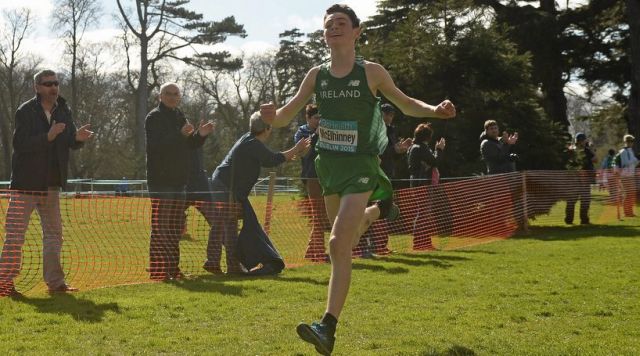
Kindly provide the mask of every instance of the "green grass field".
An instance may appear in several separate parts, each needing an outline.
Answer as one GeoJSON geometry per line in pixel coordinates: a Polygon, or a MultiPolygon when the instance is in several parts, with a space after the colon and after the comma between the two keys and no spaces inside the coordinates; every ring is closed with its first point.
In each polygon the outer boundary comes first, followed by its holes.
{"type": "MultiPolygon", "coordinates": [[[[355,261],[352,289],[339,325],[335,355],[636,355],[640,353],[640,229],[637,218],[605,225],[562,227],[537,221],[529,235],[453,251],[442,251],[423,254],[395,254],[385,258],[355,261]]],[[[203,276],[179,282],[114,287],[51,297],[39,294],[16,300],[0,298],[0,354],[199,354],[222,355],[313,355],[313,347],[298,340],[294,330],[297,323],[319,317],[323,311],[330,265],[318,265],[289,269],[279,277],[250,279],[203,276]]]]}

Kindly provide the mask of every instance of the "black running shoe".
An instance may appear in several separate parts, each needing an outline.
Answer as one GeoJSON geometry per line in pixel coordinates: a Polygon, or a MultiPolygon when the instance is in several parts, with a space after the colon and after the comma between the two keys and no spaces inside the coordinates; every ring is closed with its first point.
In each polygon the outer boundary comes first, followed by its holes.
{"type": "Polygon", "coordinates": [[[400,216],[400,211],[398,206],[394,203],[392,199],[387,199],[383,200],[379,200],[374,203],[378,206],[380,210],[380,214],[379,219],[386,219],[389,221],[393,221],[397,220],[400,216]]]}
{"type": "Polygon", "coordinates": [[[328,356],[332,353],[335,341],[335,336],[330,334],[329,327],[322,323],[314,322],[310,325],[301,322],[297,327],[296,330],[301,339],[314,345],[317,352],[323,355],[328,356]]]}

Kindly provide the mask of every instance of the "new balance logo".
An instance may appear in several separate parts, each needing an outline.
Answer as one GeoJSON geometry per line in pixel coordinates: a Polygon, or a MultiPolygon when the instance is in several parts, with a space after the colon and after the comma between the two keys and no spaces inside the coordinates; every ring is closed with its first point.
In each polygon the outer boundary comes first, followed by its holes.
{"type": "Polygon", "coordinates": [[[356,87],[359,86],[360,82],[359,80],[350,80],[348,84],[348,86],[352,87],[356,87]]]}
{"type": "Polygon", "coordinates": [[[362,177],[358,179],[358,183],[366,184],[368,183],[370,178],[368,177],[362,177]]]}

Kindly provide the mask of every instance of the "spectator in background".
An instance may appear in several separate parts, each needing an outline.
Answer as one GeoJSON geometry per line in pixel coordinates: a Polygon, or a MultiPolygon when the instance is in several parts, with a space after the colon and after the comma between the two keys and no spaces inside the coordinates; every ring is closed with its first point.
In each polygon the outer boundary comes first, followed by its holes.
{"type": "Polygon", "coordinates": [[[613,169],[615,164],[614,159],[616,153],[614,149],[609,149],[607,154],[602,161],[600,166],[599,183],[599,190],[607,189],[610,194],[610,198],[615,202],[616,192],[616,181],[613,175],[613,169]]]}
{"type": "MultiPolygon", "coordinates": [[[[408,138],[403,140],[399,138],[393,125],[396,111],[390,103],[380,105],[380,109],[385,125],[388,143],[384,151],[380,156],[380,165],[383,171],[391,181],[393,186],[397,187],[397,175],[395,163],[396,157],[405,153],[412,144],[412,140],[408,138]]],[[[352,253],[356,256],[372,257],[371,253],[378,255],[388,255],[392,251],[388,248],[389,232],[389,227],[387,221],[377,221],[365,233],[352,253]]]]}
{"type": "Polygon", "coordinates": [[[589,212],[591,197],[591,184],[595,183],[595,179],[594,164],[596,160],[595,155],[591,148],[586,135],[583,133],[577,133],[575,137],[575,144],[569,148],[569,152],[568,169],[577,172],[575,187],[571,190],[570,196],[567,200],[565,215],[565,223],[569,225],[573,223],[575,207],[577,200],[580,200],[580,216],[581,224],[585,225],[590,224],[589,212]]]}
{"type": "Polygon", "coordinates": [[[435,153],[429,146],[433,133],[430,123],[424,123],[417,126],[414,132],[413,145],[409,148],[407,156],[410,176],[410,186],[414,187],[426,185],[438,184],[440,175],[438,168],[443,159],[443,152],[446,145],[444,136],[435,144],[435,153]]]}
{"type": "Polygon", "coordinates": [[[195,149],[202,146],[206,137],[213,132],[213,122],[201,122],[197,129],[188,121],[178,106],[181,100],[180,86],[172,82],[161,85],[158,106],[149,112],[145,122],[147,161],[147,178],[149,193],[152,203],[152,220],[150,244],[150,262],[149,271],[151,279],[163,281],[182,277],[179,267],[180,254],[179,247],[180,238],[185,224],[186,188],[190,168],[189,158],[195,149]]]}
{"type": "MultiPolygon", "coordinates": [[[[273,152],[265,144],[272,132],[272,126],[263,121],[259,111],[250,116],[250,131],[238,139],[224,159],[214,172],[212,178],[212,188],[214,192],[214,202],[232,204],[237,201],[242,207],[243,226],[237,240],[236,251],[239,261],[252,275],[266,275],[280,273],[285,266],[282,258],[262,228],[248,198],[252,188],[258,180],[261,167],[274,167],[292,159],[308,148],[311,141],[307,138],[299,140],[292,148],[283,152],[273,152]]],[[[213,246],[223,241],[227,247],[232,246],[236,242],[237,222],[233,209],[227,209],[227,214],[217,215],[221,221],[217,221],[213,224],[207,249],[207,260],[205,265],[214,266],[219,260],[219,256],[210,253],[219,250],[213,246]]]]}
{"type": "Polygon", "coordinates": [[[308,104],[305,109],[306,124],[300,126],[294,136],[294,142],[296,143],[305,138],[310,138],[310,148],[307,152],[302,154],[301,161],[301,176],[307,192],[308,198],[309,217],[311,222],[311,231],[308,246],[304,258],[316,262],[325,262],[329,259],[325,251],[324,230],[324,223],[326,214],[322,194],[322,189],[319,183],[315,169],[315,159],[317,155],[315,148],[318,138],[316,131],[318,127],[320,119],[317,104],[308,104]]]}
{"type": "Polygon", "coordinates": [[[408,149],[412,144],[412,140],[408,138],[404,140],[398,138],[395,127],[393,126],[393,122],[395,115],[395,109],[391,104],[385,103],[380,106],[386,128],[386,134],[388,139],[388,143],[384,152],[380,155],[381,163],[380,162],[381,167],[390,180],[396,179],[395,158],[399,155],[406,153],[408,149]]]}
{"type": "MultiPolygon", "coordinates": [[[[484,124],[484,130],[480,137],[481,144],[480,147],[481,156],[485,163],[487,168],[487,174],[491,175],[515,172],[516,168],[515,162],[518,160],[518,155],[512,151],[514,146],[518,140],[518,132],[510,134],[504,130],[500,138],[498,123],[494,120],[487,120],[484,124]]],[[[525,229],[526,224],[522,196],[522,185],[512,181],[517,178],[514,176],[509,178],[508,182],[512,204],[512,214],[518,229],[525,229]]]]}
{"type": "Polygon", "coordinates": [[[600,168],[605,170],[608,169],[614,168],[614,160],[616,153],[614,149],[609,149],[607,155],[603,160],[600,168]]]}
{"type": "Polygon", "coordinates": [[[93,136],[88,124],[77,129],[72,120],[72,114],[64,99],[59,94],[59,81],[56,73],[51,70],[42,70],[34,76],[35,97],[24,103],[17,109],[15,117],[15,128],[12,141],[13,149],[10,195],[5,228],[6,235],[0,259],[0,296],[19,297],[20,293],[15,289],[14,280],[20,272],[22,260],[22,248],[32,212],[36,208],[41,222],[43,237],[43,274],[50,293],[59,292],[72,292],[78,289],[66,284],[61,262],[61,254],[63,241],[61,216],[59,202],[59,191],[66,186],[70,149],[77,149],[93,136]]]}
{"type": "Polygon", "coordinates": [[[624,196],[623,204],[625,217],[635,217],[633,209],[636,198],[636,168],[639,162],[633,150],[633,145],[635,141],[635,137],[628,134],[623,136],[623,141],[625,145],[618,153],[615,158],[615,165],[617,173],[620,177],[622,185],[622,189],[624,196]]]}
{"type": "Polygon", "coordinates": [[[494,174],[507,173],[515,171],[515,162],[518,156],[512,152],[512,147],[517,143],[518,137],[517,131],[511,135],[504,131],[502,137],[499,136],[499,128],[496,120],[487,120],[484,124],[484,131],[480,137],[481,144],[480,149],[481,155],[487,167],[487,174],[494,174]]]}
{"type": "Polygon", "coordinates": [[[450,233],[452,218],[446,194],[438,185],[440,176],[438,167],[443,161],[443,154],[446,144],[444,137],[435,144],[435,153],[429,146],[433,135],[433,131],[430,123],[421,123],[414,131],[413,144],[409,149],[407,157],[410,176],[410,187],[428,186],[423,190],[415,191],[416,195],[420,197],[417,203],[416,216],[412,219],[413,245],[413,250],[427,250],[434,249],[430,236],[440,230],[445,233],[450,233]],[[428,222],[434,222],[428,226],[424,226],[428,222]],[[434,229],[429,232],[429,228],[434,229]]]}

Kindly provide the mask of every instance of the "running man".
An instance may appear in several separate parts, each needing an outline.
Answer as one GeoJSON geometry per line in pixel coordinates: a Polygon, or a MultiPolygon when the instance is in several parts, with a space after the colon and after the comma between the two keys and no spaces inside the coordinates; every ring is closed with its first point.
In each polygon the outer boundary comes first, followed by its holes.
{"type": "Polygon", "coordinates": [[[321,118],[318,130],[316,169],[323,192],[328,218],[333,223],[329,245],[332,270],[329,284],[326,312],[320,321],[309,324],[300,323],[297,327],[297,333],[305,341],[313,344],[318,352],[329,356],[334,348],[336,326],[348,294],[351,278],[351,250],[358,242],[360,237],[377,218],[397,218],[397,208],[391,204],[392,190],[390,182],[379,166],[378,156],[385,148],[387,143],[385,127],[380,111],[379,91],[406,115],[414,117],[453,118],[456,113],[454,105],[447,99],[435,107],[407,96],[396,87],[388,72],[379,64],[366,61],[356,56],[355,43],[361,32],[360,21],[352,9],[345,5],[333,5],[326,12],[324,19],[324,38],[331,51],[331,62],[310,69],[294,98],[278,110],[272,102],[261,106],[262,118],[276,127],[285,127],[315,94],[321,118]],[[378,200],[376,204],[367,207],[368,202],[378,200]]]}

